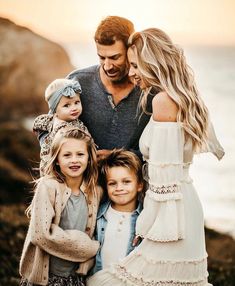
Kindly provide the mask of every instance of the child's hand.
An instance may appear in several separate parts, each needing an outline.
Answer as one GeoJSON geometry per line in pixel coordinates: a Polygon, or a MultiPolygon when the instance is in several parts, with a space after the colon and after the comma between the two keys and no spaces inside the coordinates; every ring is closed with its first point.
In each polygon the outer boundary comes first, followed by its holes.
{"type": "Polygon", "coordinates": [[[97,157],[98,161],[101,160],[105,159],[111,152],[111,150],[103,149],[102,150],[98,150],[97,153],[97,157]]]}
{"type": "Polygon", "coordinates": [[[141,239],[141,237],[139,236],[135,236],[133,240],[132,245],[134,247],[138,245],[138,244],[141,239]]]}

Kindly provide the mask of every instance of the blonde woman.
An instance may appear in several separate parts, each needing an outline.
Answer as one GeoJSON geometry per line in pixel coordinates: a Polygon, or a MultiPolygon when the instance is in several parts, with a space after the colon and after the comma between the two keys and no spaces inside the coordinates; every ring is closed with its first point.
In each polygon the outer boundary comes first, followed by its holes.
{"type": "Polygon", "coordinates": [[[115,286],[120,285],[169,286],[180,285],[201,286],[208,285],[207,256],[205,244],[203,211],[201,204],[189,174],[189,167],[192,162],[194,153],[199,152],[212,151],[220,160],[224,154],[223,150],[216,138],[209,120],[208,111],[197,91],[192,73],[185,60],[182,50],[175,46],[167,35],[159,29],[153,28],[134,33],[129,40],[128,58],[130,63],[129,75],[143,91],[142,103],[145,108],[146,97],[149,92],[156,94],[152,102],[153,115],[145,128],[140,139],[140,149],[144,158],[148,163],[149,188],[145,195],[144,208],[137,220],[136,229],[137,236],[144,238],[140,245],[124,259],[120,263],[98,273],[89,280],[88,286],[110,285],[115,286]]]}

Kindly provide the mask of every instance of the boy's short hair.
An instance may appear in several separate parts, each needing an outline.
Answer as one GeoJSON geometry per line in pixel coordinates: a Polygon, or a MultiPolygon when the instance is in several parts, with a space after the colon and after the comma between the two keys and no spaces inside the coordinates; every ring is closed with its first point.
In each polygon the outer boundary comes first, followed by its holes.
{"type": "Polygon", "coordinates": [[[106,189],[106,179],[108,170],[113,167],[124,167],[129,169],[133,171],[136,175],[138,183],[143,183],[142,168],[142,164],[140,160],[137,155],[136,155],[132,152],[122,149],[113,149],[109,155],[99,162],[100,174],[100,182],[102,186],[106,189]]]}
{"type": "Polygon", "coordinates": [[[128,41],[129,37],[134,31],[134,24],[129,20],[125,18],[117,16],[109,16],[107,17],[101,21],[96,30],[94,38],[96,43],[103,45],[113,45],[116,41],[121,40],[127,48],[128,44],[128,41]]]}

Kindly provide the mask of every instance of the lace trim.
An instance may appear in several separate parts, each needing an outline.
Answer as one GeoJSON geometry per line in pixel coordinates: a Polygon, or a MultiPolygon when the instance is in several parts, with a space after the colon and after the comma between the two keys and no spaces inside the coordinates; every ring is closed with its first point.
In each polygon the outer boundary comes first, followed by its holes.
{"type": "Polygon", "coordinates": [[[146,238],[152,241],[163,243],[174,242],[180,240],[185,239],[185,237],[182,233],[181,235],[178,235],[178,237],[172,238],[157,238],[154,236],[149,235],[143,236],[142,237],[142,238],[146,238]]]}
{"type": "MultiPolygon", "coordinates": [[[[157,238],[153,236],[145,235],[137,233],[136,235],[142,239],[148,239],[155,242],[165,243],[178,241],[179,240],[185,239],[185,236],[181,235],[177,238],[173,239],[174,238],[170,239],[163,239],[157,238]]],[[[157,264],[159,262],[152,262],[153,264],[157,264]]]]}
{"type": "Polygon", "coordinates": [[[169,162],[159,163],[161,162],[157,163],[152,161],[149,161],[148,159],[147,164],[153,165],[157,167],[161,167],[176,166],[180,166],[182,165],[184,167],[188,167],[193,163],[191,162],[186,162],[188,163],[180,162],[169,162]]]}
{"type": "Polygon", "coordinates": [[[143,255],[143,254],[138,251],[136,251],[135,254],[136,256],[140,256],[147,262],[153,264],[173,264],[171,265],[178,264],[194,264],[194,265],[202,263],[206,261],[208,256],[207,254],[205,257],[198,260],[193,260],[179,261],[163,260],[157,260],[148,258],[144,256],[143,255]]]}
{"type": "Polygon", "coordinates": [[[127,281],[131,283],[136,286],[202,286],[209,285],[206,278],[203,280],[193,282],[179,281],[170,280],[166,281],[153,281],[155,280],[148,281],[144,281],[142,277],[138,277],[133,275],[133,274],[128,273],[125,268],[118,265],[116,265],[115,268],[116,271],[113,274],[123,281],[127,281]]]}
{"type": "Polygon", "coordinates": [[[149,190],[155,193],[160,194],[166,194],[179,192],[179,185],[175,184],[171,185],[163,185],[161,186],[149,185],[149,190]]]}
{"type": "Polygon", "coordinates": [[[161,162],[163,163],[159,162],[156,162],[148,160],[148,164],[160,167],[175,166],[182,165],[185,163],[181,162],[161,162]]]}

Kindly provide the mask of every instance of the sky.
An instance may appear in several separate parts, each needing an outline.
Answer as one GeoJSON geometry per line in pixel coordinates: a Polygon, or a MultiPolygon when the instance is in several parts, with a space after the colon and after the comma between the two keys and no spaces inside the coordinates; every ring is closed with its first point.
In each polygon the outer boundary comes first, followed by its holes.
{"type": "Polygon", "coordinates": [[[133,21],[135,25],[136,30],[140,30],[151,27],[158,27],[165,31],[176,41],[183,44],[212,45],[235,45],[235,19],[234,15],[235,7],[235,0],[144,0],[140,1],[134,0],[36,0],[0,0],[0,16],[11,19],[16,23],[30,28],[34,31],[50,39],[60,43],[85,42],[90,41],[93,37],[94,31],[101,20],[108,15],[117,15],[125,17],[133,21]]]}

